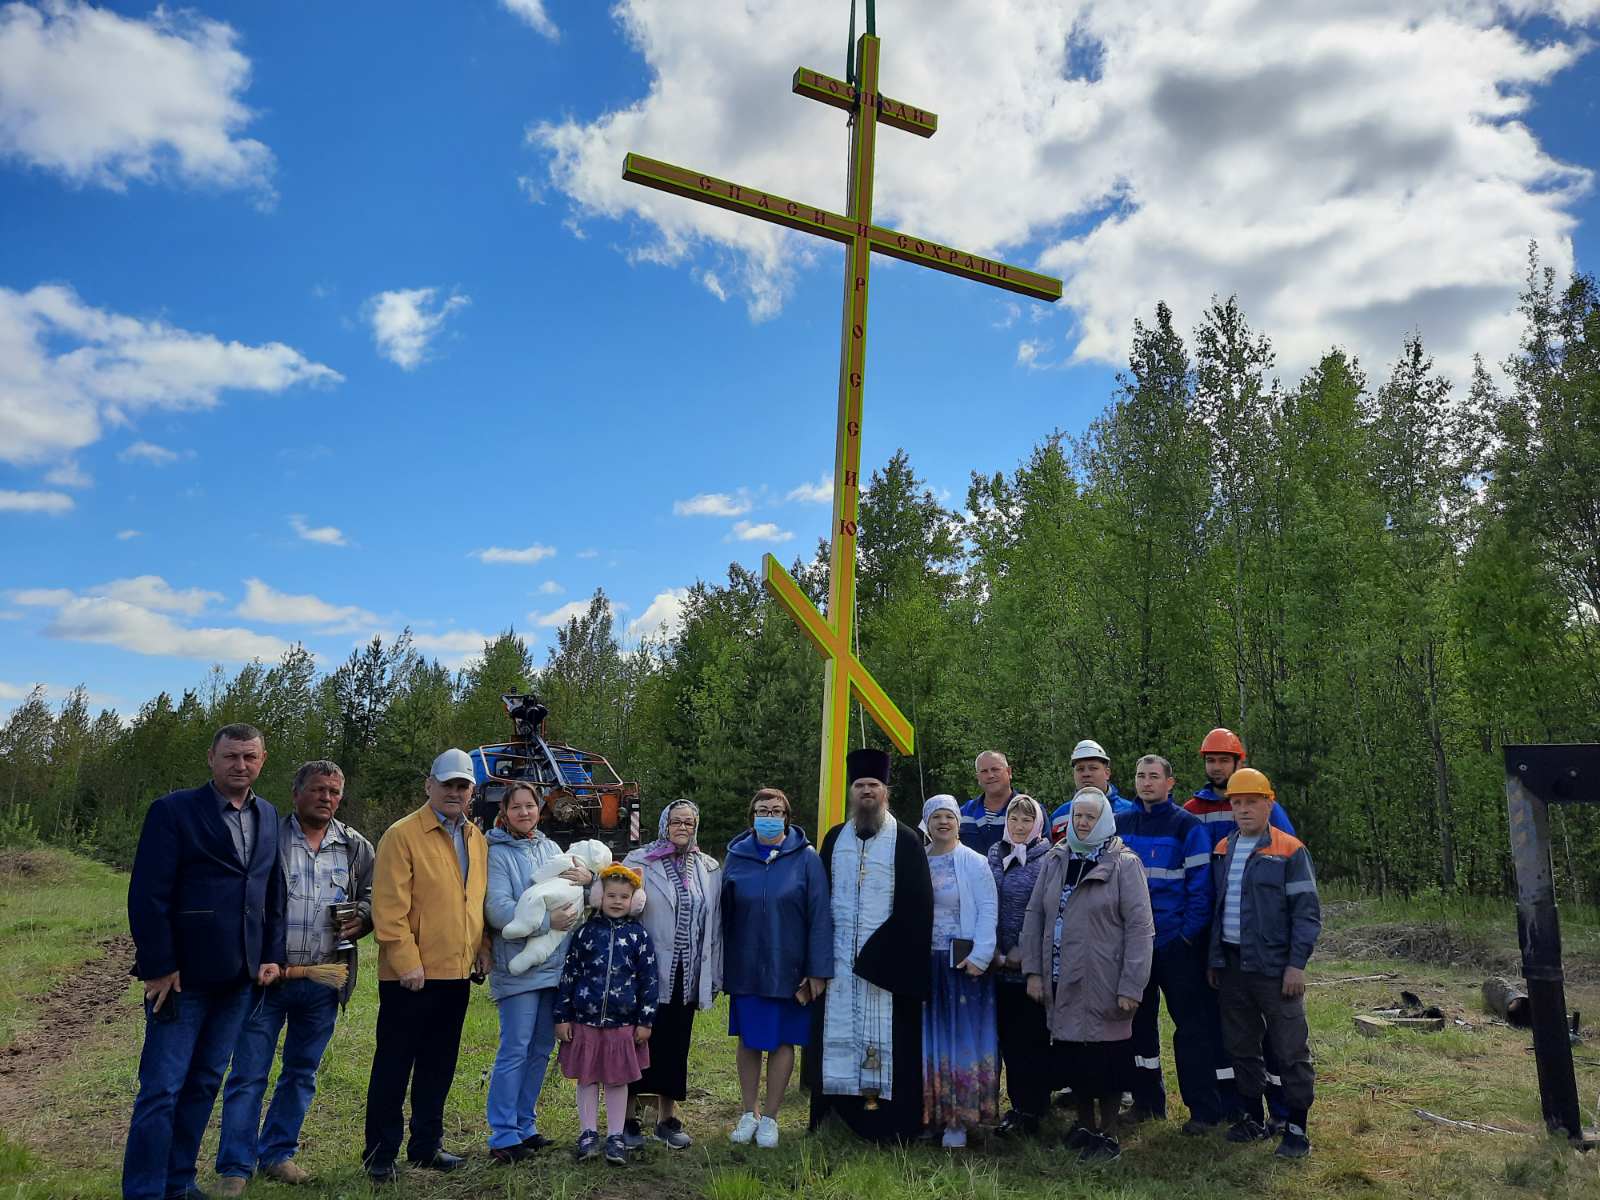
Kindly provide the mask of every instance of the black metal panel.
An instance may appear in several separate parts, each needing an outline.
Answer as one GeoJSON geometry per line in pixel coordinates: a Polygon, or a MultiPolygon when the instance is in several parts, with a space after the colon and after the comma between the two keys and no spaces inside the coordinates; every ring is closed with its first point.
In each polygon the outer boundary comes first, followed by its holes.
{"type": "Polygon", "coordinates": [[[1566,1020],[1560,936],[1548,825],[1549,803],[1600,801],[1600,744],[1568,745],[1506,745],[1505,750],[1506,791],[1512,853],[1517,882],[1518,935],[1529,996],[1535,1057],[1544,1119],[1551,1132],[1562,1131],[1582,1145],[1581,1115],[1566,1020]]]}
{"type": "Polygon", "coordinates": [[[1568,744],[1548,744],[1506,745],[1504,749],[1507,775],[1515,775],[1542,803],[1600,803],[1600,743],[1572,743],[1568,744]]]}

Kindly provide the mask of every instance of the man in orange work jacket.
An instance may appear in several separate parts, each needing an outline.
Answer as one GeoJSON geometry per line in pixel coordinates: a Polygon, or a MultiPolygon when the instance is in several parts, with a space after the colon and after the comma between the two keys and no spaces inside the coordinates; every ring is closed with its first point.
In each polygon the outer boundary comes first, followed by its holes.
{"type": "Polygon", "coordinates": [[[435,759],[426,782],[427,804],[390,826],[377,847],[371,911],[378,950],[379,1008],[367,1103],[364,1165],[375,1184],[393,1180],[404,1127],[403,1109],[408,1083],[411,1091],[411,1116],[407,1157],[413,1166],[440,1171],[454,1170],[463,1160],[442,1147],[444,1106],[455,1070],[472,975],[488,972],[483,920],[487,880],[487,841],[466,815],[475,779],[472,764],[466,752],[449,748],[435,759]]]}

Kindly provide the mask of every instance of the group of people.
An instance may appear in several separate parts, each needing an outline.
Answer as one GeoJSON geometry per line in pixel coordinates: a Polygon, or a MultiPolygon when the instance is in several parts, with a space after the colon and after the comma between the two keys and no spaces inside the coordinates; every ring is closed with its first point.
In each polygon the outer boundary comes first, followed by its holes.
{"type": "Polygon", "coordinates": [[[1246,766],[1243,742],[1230,730],[1216,728],[1199,747],[1207,784],[1180,805],[1171,761],[1152,753],[1137,760],[1132,801],[1111,780],[1110,756],[1098,742],[1084,739],[1072,752],[1076,794],[1050,815],[1046,841],[1044,808],[1012,787],[1010,766],[998,751],[979,755],[976,766],[982,793],[961,809],[961,841],[974,852],[986,854],[999,907],[993,1004],[1010,1105],[998,1132],[1035,1134],[1055,1088],[1064,1088],[1078,1118],[1067,1140],[1087,1162],[1119,1156],[1118,1127],[1167,1117],[1158,1018],[1163,997],[1172,1018],[1179,1094],[1190,1113],[1182,1132],[1199,1136],[1226,1124],[1229,1141],[1246,1142],[1281,1135],[1277,1154],[1298,1159],[1311,1150],[1306,1128],[1314,1080],[1303,1004],[1304,972],[1320,929],[1320,909],[1311,861],[1264,773],[1246,766]]]}
{"type": "Polygon", "coordinates": [[[1156,1009],[1164,995],[1174,1021],[1178,1084],[1194,1135],[1225,1125],[1232,1142],[1282,1135],[1277,1154],[1303,1157],[1313,1080],[1303,1003],[1304,972],[1321,923],[1312,865],[1263,773],[1246,766],[1238,737],[1214,730],[1202,747],[1208,785],[1180,807],[1167,759],[1139,759],[1133,802],[1116,791],[1106,750],[1089,740],[1074,749],[1075,796],[1052,812],[1014,787],[1005,755],[990,750],[976,759],[980,794],[963,806],[946,794],[928,799],[916,828],[891,814],[888,753],[864,748],[848,755],[848,817],[813,847],[782,791],[762,787],[749,802],[749,826],[719,860],[698,847],[700,811],[687,799],[664,806],[656,840],[595,872],[539,831],[540,800],[530,785],[511,785],[487,836],[466,816],[476,779],[469,755],[450,748],[432,762],[422,804],[372,843],[337,818],[345,777],[333,761],[309,761],[296,772],[287,816],[253,792],[268,751],[259,729],[238,723],[218,729],[209,752],[210,782],[157,799],[147,814],[129,884],[129,913],[145,1007],[145,1036],[122,1176],[125,1198],[195,1197],[198,1148],[220,1089],[224,1098],[213,1195],[240,1195],[256,1173],[291,1185],[311,1178],[295,1159],[321,1059],[356,982],[357,942],[371,932],[378,944],[376,1041],[368,1087],[363,1167],[375,1184],[394,1180],[402,1148],[413,1167],[450,1172],[465,1160],[444,1147],[444,1115],[473,982],[487,981],[500,1029],[485,1111],[490,1161],[510,1165],[552,1144],[539,1128],[539,1103],[551,1056],[577,1089],[578,1157],[622,1164],[651,1137],[674,1150],[693,1142],[681,1119],[695,1015],[726,993],[743,1111],[729,1134],[735,1144],[778,1145],[778,1113],[803,1047],[812,1129],[831,1114],[872,1141],[933,1137],[955,1151],[982,1125],[1004,1137],[1037,1135],[1054,1092],[1077,1111],[1066,1145],[1086,1162],[1116,1158],[1120,1125],[1166,1115],[1156,1009]],[[555,872],[584,897],[506,935],[526,889],[555,872]],[[527,970],[514,969],[530,938],[560,935],[555,951],[527,970]],[[282,1060],[264,1120],[262,1109],[275,1056],[282,1060]],[[1011,1105],[1000,1114],[1002,1068],[1011,1105]]]}

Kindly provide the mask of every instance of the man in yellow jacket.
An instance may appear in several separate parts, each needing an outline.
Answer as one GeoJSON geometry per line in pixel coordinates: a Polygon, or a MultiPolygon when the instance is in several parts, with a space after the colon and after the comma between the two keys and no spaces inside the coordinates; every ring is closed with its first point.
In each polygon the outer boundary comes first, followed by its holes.
{"type": "Polygon", "coordinates": [[[372,896],[372,916],[378,951],[379,1009],[366,1115],[364,1164],[374,1183],[393,1180],[404,1127],[404,1101],[409,1082],[412,1108],[407,1158],[413,1165],[440,1171],[454,1170],[464,1160],[442,1148],[443,1110],[455,1070],[472,975],[488,971],[483,919],[487,879],[487,842],[479,829],[465,817],[475,780],[471,758],[460,749],[448,749],[435,758],[426,785],[427,803],[389,827],[377,847],[372,896]]]}

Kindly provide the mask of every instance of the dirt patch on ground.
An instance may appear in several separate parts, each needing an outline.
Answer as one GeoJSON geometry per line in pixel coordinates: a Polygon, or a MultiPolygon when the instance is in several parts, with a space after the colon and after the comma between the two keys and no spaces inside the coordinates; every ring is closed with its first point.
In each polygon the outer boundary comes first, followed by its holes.
{"type": "Polygon", "coordinates": [[[22,880],[32,883],[46,883],[61,880],[67,873],[67,866],[59,857],[43,851],[33,850],[0,850],[0,879],[8,882],[22,880]]]}
{"type": "Polygon", "coordinates": [[[134,947],[130,936],[117,936],[100,943],[101,956],[82,965],[35,1002],[35,1016],[11,1044],[0,1049],[0,1127],[13,1127],[21,1116],[37,1109],[49,1081],[60,1071],[64,1058],[77,1048],[99,1039],[104,1028],[119,1020],[121,1001],[127,992],[134,947]]]}
{"type": "MultiPolygon", "coordinates": [[[[1520,960],[1515,950],[1494,943],[1490,939],[1439,925],[1407,923],[1348,926],[1324,930],[1317,947],[1318,957],[1354,960],[1403,959],[1417,963],[1481,970],[1489,974],[1520,975],[1520,960]]],[[[1579,964],[1568,963],[1569,977],[1579,964]]]]}
{"type": "MultiPolygon", "coordinates": [[[[1513,939],[1491,937],[1440,924],[1426,923],[1386,923],[1325,927],[1317,943],[1318,958],[1355,961],[1406,960],[1414,963],[1460,968],[1484,974],[1521,978],[1521,957],[1513,939]]],[[[1563,972],[1569,984],[1600,985],[1600,963],[1590,953],[1579,953],[1569,945],[1564,947],[1563,972]]]]}

